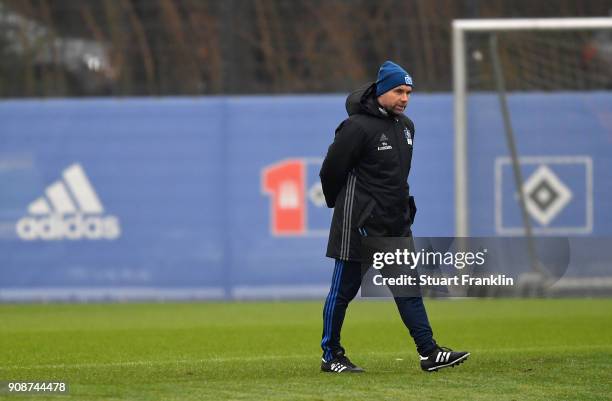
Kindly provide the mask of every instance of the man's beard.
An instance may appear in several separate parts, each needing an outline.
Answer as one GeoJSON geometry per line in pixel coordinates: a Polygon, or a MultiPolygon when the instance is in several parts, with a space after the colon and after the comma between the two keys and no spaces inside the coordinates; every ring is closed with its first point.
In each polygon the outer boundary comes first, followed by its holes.
{"type": "Polygon", "coordinates": [[[395,111],[395,108],[393,107],[389,108],[385,108],[385,109],[388,113],[396,116],[402,114],[405,110],[406,107],[405,106],[400,110],[402,111],[395,111]]]}

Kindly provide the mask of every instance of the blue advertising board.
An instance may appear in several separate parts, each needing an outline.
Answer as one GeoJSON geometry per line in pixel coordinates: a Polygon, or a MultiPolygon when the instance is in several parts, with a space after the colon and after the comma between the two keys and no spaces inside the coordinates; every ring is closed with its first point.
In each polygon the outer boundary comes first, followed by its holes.
{"type": "MultiPolygon", "coordinates": [[[[602,92],[582,93],[570,92],[515,94],[509,97],[509,108],[519,156],[526,204],[534,234],[542,235],[588,235],[609,236],[612,232],[612,210],[609,206],[612,202],[612,94],[602,92]]],[[[480,94],[471,96],[468,104],[470,195],[470,235],[519,235],[525,231],[517,199],[518,195],[496,95],[480,94]]]]}
{"type": "MultiPolygon", "coordinates": [[[[0,300],[95,299],[289,298],[325,295],[334,264],[324,256],[331,211],[325,207],[318,178],[319,167],[338,124],[345,118],[344,95],[305,96],[1,101],[0,106],[0,300]]],[[[600,94],[580,99],[551,95],[549,112],[571,109],[551,132],[534,123],[542,115],[529,104],[531,97],[511,96],[511,105],[521,117],[516,131],[526,180],[533,195],[532,216],[537,227],[568,235],[611,235],[612,217],[609,205],[612,198],[612,151],[610,118],[593,118],[592,110],[582,115],[579,110],[585,102],[608,117],[612,94],[600,94]]],[[[454,209],[452,96],[448,94],[414,95],[408,114],[416,121],[415,150],[410,182],[419,209],[413,231],[417,236],[452,236],[454,232],[454,209]]],[[[497,105],[485,96],[470,114],[470,175],[471,225],[474,235],[512,235],[521,226],[511,172],[497,105]]]]}

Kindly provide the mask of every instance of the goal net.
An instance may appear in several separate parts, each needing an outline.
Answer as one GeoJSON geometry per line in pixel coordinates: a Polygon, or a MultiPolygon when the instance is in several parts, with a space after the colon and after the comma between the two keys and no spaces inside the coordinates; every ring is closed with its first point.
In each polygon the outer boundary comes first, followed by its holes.
{"type": "MultiPolygon", "coordinates": [[[[453,24],[453,52],[455,119],[455,236],[528,236],[599,237],[612,235],[612,107],[612,18],[574,18],[562,19],[456,20],[453,24]]],[[[589,277],[612,277],[609,260],[603,249],[585,251],[581,267],[584,272],[589,264],[589,277]],[[598,251],[598,263],[593,259],[598,251]]]]}

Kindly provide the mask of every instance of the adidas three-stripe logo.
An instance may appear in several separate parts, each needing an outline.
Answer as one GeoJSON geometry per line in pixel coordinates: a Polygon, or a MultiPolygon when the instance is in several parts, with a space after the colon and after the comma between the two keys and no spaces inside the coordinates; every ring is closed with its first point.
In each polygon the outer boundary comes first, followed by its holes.
{"type": "Polygon", "coordinates": [[[347,369],[348,367],[340,363],[332,363],[331,366],[331,370],[332,370],[339,373],[347,369]]]}
{"type": "Polygon", "coordinates": [[[115,239],[119,237],[121,232],[118,218],[114,216],[103,216],[104,209],[99,198],[80,164],[73,164],[64,170],[63,179],[54,182],[46,188],[44,196],[38,198],[28,206],[28,216],[17,221],[16,230],[18,237],[25,240],[56,240],[67,239],[71,240],[86,239],[115,239]]]}
{"type": "Polygon", "coordinates": [[[451,352],[439,352],[436,357],[436,361],[434,362],[448,362],[449,359],[451,355],[451,352]]]}

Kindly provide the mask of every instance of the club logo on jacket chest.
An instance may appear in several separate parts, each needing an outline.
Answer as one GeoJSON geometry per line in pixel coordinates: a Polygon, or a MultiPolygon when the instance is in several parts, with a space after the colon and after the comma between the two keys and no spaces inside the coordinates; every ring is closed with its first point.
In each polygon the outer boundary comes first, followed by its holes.
{"type": "Polygon", "coordinates": [[[404,130],[404,135],[407,141],[408,145],[411,145],[412,147],[413,143],[412,135],[411,133],[407,127],[405,127],[404,130]]]}

